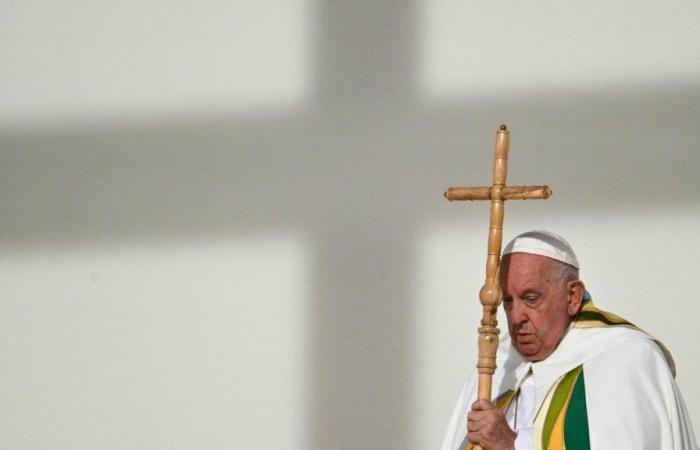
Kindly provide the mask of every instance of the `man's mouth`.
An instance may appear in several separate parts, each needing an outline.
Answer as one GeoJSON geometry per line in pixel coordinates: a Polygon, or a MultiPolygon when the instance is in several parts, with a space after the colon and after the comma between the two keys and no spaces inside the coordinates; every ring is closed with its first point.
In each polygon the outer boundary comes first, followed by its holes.
{"type": "Polygon", "coordinates": [[[533,339],[534,333],[520,331],[516,334],[517,340],[521,342],[525,341],[525,342],[529,341],[533,339]]]}

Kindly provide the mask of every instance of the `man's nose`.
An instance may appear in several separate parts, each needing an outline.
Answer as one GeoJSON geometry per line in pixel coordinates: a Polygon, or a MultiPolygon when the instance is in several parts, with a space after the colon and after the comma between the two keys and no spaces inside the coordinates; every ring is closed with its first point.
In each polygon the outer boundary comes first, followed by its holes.
{"type": "Polygon", "coordinates": [[[513,300],[513,301],[510,313],[511,313],[511,321],[514,323],[522,323],[527,322],[528,318],[526,309],[521,301],[517,300],[513,300]]]}

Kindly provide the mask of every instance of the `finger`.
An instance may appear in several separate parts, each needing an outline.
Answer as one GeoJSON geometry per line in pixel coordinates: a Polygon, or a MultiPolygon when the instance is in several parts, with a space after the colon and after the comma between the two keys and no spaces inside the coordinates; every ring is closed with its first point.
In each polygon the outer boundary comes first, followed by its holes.
{"type": "Polygon", "coordinates": [[[502,412],[498,410],[493,410],[489,411],[484,411],[470,412],[467,417],[467,429],[470,431],[484,431],[506,422],[502,412]]]}
{"type": "Polygon", "coordinates": [[[482,420],[487,413],[483,411],[473,411],[473,410],[468,413],[467,418],[469,420],[476,420],[474,421],[482,420]]]}
{"type": "Polygon", "coordinates": [[[469,420],[467,422],[467,430],[470,432],[476,432],[481,430],[486,426],[485,422],[481,421],[477,421],[469,420]]]}
{"type": "Polygon", "coordinates": [[[467,423],[471,422],[475,423],[480,422],[487,422],[489,419],[490,421],[489,416],[493,413],[491,413],[487,411],[472,411],[468,413],[467,418],[467,423]]]}
{"type": "Polygon", "coordinates": [[[476,400],[472,405],[472,411],[487,411],[497,409],[493,403],[487,400],[476,400]]]}
{"type": "Polygon", "coordinates": [[[479,445],[481,444],[482,436],[477,432],[469,432],[467,435],[467,441],[475,445],[479,445]]]}

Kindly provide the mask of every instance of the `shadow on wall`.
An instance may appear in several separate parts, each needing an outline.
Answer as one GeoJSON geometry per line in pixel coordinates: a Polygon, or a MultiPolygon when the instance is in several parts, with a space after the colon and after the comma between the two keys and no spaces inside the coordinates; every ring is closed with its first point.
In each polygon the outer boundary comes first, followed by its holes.
{"type": "Polygon", "coordinates": [[[684,205],[697,202],[700,157],[695,148],[700,107],[700,86],[665,88],[650,86],[647,91],[564,97],[545,96],[490,102],[486,99],[447,107],[423,102],[412,78],[415,54],[411,9],[389,4],[368,14],[363,6],[355,13],[378,20],[352,21],[351,6],[334,3],[321,6],[321,34],[327,38],[318,41],[318,93],[309,110],[288,117],[231,120],[225,117],[180,123],[22,131],[4,130],[1,139],[0,167],[1,243],[3,250],[52,246],[78,246],[91,243],[294,228],[307,230],[315,248],[314,325],[312,334],[311,449],[411,448],[412,406],[412,244],[422,223],[435,219],[455,220],[486,211],[452,208],[440,195],[448,185],[489,184],[494,134],[499,122],[507,122],[512,132],[510,181],[514,184],[550,184],[556,193],[548,205],[529,204],[544,214],[583,214],[592,209],[640,209],[652,204],[684,205]]]}

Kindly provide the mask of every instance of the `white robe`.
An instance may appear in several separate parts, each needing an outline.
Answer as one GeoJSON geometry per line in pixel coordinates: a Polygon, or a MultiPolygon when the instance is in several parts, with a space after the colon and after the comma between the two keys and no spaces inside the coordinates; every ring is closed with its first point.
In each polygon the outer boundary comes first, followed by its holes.
{"type": "MultiPolygon", "coordinates": [[[[622,326],[587,328],[571,328],[553,353],[545,360],[533,363],[524,360],[511,344],[507,334],[501,338],[497,359],[498,368],[493,378],[493,398],[507,390],[515,390],[531,369],[534,385],[534,403],[537,416],[534,426],[532,448],[542,449],[541,432],[537,423],[546,413],[542,406],[549,391],[565,373],[583,364],[585,395],[590,444],[590,449],[669,450],[696,450],[696,443],[692,427],[683,401],[664,353],[654,340],[642,331],[622,326]]],[[[461,450],[466,434],[467,414],[476,397],[477,377],[476,372],[465,386],[458,400],[442,445],[441,450],[461,450]]]]}

